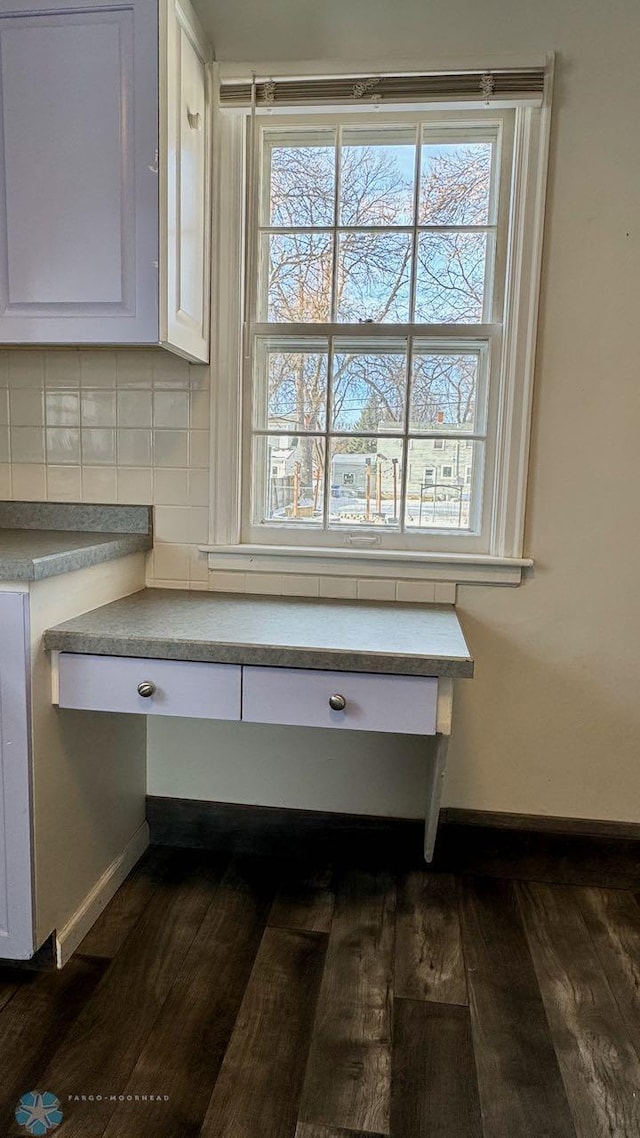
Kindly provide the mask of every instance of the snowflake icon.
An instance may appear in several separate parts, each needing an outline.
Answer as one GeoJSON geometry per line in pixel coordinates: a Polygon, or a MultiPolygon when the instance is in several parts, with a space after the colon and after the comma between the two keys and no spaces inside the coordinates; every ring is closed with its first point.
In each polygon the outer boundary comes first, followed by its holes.
{"type": "Polygon", "coordinates": [[[23,1094],[16,1108],[15,1115],[17,1122],[31,1134],[40,1138],[55,1128],[62,1122],[63,1116],[59,1101],[55,1095],[50,1092],[31,1091],[23,1094]]]}

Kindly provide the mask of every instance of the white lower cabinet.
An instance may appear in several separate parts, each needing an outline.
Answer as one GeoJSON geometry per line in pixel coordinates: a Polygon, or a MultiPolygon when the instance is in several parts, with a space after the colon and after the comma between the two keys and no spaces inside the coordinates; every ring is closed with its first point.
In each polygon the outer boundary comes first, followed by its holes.
{"type": "Polygon", "coordinates": [[[59,965],[67,960],[147,846],[149,837],[145,814],[146,774],[146,718],[119,715],[63,715],[51,702],[51,663],[43,644],[44,629],[78,615],[88,595],[106,604],[144,585],[144,552],[27,584],[0,582],[0,960],[27,960],[49,940],[59,965]]]}
{"type": "Polygon", "coordinates": [[[209,361],[209,273],[210,49],[186,0],[31,0],[0,0],[0,340],[5,344],[160,344],[196,361],[209,361]]]}
{"type": "Polygon", "coordinates": [[[28,959],[34,952],[31,810],[28,639],[28,596],[20,593],[0,592],[0,825],[2,831],[0,843],[0,958],[28,959]]]}

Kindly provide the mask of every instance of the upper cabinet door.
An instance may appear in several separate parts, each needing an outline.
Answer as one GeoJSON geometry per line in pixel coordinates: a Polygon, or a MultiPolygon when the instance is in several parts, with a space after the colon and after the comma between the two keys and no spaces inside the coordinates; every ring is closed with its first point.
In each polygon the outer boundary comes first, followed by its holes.
{"type": "Polygon", "coordinates": [[[187,0],[160,0],[160,340],[163,345],[191,359],[205,362],[209,361],[210,281],[211,62],[213,53],[187,0]]]}
{"type": "Polygon", "coordinates": [[[0,342],[8,343],[158,343],[157,0],[84,1],[80,3],[0,0],[0,342]]]}

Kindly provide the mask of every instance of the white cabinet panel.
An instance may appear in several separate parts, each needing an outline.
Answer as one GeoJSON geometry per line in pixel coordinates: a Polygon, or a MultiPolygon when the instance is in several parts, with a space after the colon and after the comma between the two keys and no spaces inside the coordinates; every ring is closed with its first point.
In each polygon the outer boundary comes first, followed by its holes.
{"type": "Polygon", "coordinates": [[[437,678],[245,666],[243,670],[242,719],[249,722],[408,734],[434,734],[436,729],[436,710],[438,682],[437,678]],[[345,701],[343,710],[334,710],[329,701],[337,702],[345,701]]]}
{"type": "Polygon", "coordinates": [[[210,180],[211,96],[208,64],[211,51],[187,0],[161,0],[160,44],[161,48],[160,86],[161,239],[160,316],[160,338],[163,343],[188,356],[205,362],[209,359],[210,219],[210,180]]]}
{"type": "Polygon", "coordinates": [[[0,339],[6,343],[152,343],[158,340],[157,10],[155,0],[140,0],[96,6],[89,1],[79,5],[47,5],[45,10],[28,15],[0,15],[0,96],[2,127],[0,139],[0,339]]]}
{"type": "Polygon", "coordinates": [[[211,80],[208,62],[213,56],[187,0],[0,0],[0,342],[7,344],[161,344],[193,360],[207,362],[210,321],[210,231],[211,80]]]}
{"type": "Polygon", "coordinates": [[[14,312],[17,306],[30,310],[25,315],[46,315],[51,304],[83,306],[87,303],[131,307],[131,261],[125,254],[133,248],[133,213],[122,208],[130,191],[131,170],[124,169],[120,135],[120,94],[132,87],[132,14],[123,12],[107,18],[96,14],[58,18],[46,26],[37,21],[15,22],[2,32],[3,64],[2,81],[5,163],[8,302],[14,312]],[[123,241],[114,244],[110,234],[123,225],[123,241]]]}
{"type": "Polygon", "coordinates": [[[30,750],[28,708],[27,609],[27,595],[6,592],[0,595],[0,958],[27,959],[34,953],[32,897],[30,782],[30,750]]]}
{"type": "Polygon", "coordinates": [[[209,64],[212,54],[187,0],[85,0],[72,4],[39,0],[0,0],[0,341],[6,343],[161,344],[189,358],[208,362],[209,347],[210,177],[211,93],[209,64]]]}
{"type": "Polygon", "coordinates": [[[59,704],[62,708],[199,718],[239,720],[240,716],[241,688],[241,666],[127,657],[116,657],[62,653],[59,662],[59,704]],[[138,688],[141,683],[150,684],[154,690],[147,696],[139,695],[138,688]]]}

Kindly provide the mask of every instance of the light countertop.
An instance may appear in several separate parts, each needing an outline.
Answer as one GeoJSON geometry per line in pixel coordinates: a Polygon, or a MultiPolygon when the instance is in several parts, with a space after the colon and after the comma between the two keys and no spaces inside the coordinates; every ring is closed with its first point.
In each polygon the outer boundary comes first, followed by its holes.
{"type": "Polygon", "coordinates": [[[0,581],[35,581],[90,566],[152,548],[151,509],[146,506],[129,506],[57,503],[0,502],[0,581]]]}
{"type": "Polygon", "coordinates": [[[148,535],[85,532],[79,533],[50,530],[10,530],[0,529],[0,580],[23,581],[35,581],[152,548],[152,540],[148,535]]]}
{"type": "Polygon", "coordinates": [[[427,606],[290,598],[157,589],[147,589],[94,610],[45,632],[45,648],[84,654],[130,656],[315,669],[458,677],[472,677],[474,665],[453,606],[427,606]]]}

